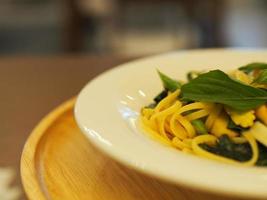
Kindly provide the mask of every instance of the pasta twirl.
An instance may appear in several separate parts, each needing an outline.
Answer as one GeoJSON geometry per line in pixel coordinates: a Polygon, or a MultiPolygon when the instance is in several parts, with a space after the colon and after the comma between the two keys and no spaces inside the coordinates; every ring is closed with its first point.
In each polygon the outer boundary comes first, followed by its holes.
{"type": "Polygon", "coordinates": [[[241,67],[230,75],[225,74],[219,70],[215,70],[207,73],[198,73],[194,72],[194,77],[188,75],[188,83],[183,84],[159,72],[160,77],[163,81],[164,89],[155,99],[155,103],[151,106],[142,108],[140,118],[143,129],[149,136],[163,144],[177,149],[183,152],[207,158],[226,163],[243,166],[251,166],[256,165],[263,166],[267,166],[267,129],[266,125],[267,117],[267,111],[266,107],[267,97],[265,90],[258,88],[259,85],[267,87],[267,82],[254,83],[259,79],[262,80],[260,71],[265,69],[252,69],[249,70],[245,67],[241,67]],[[258,74],[253,72],[257,70],[258,74]]]}

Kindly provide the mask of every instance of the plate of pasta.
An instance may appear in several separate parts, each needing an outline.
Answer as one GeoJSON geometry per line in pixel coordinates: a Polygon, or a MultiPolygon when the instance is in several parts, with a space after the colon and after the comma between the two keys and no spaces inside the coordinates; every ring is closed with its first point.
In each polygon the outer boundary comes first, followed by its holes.
{"type": "Polygon", "coordinates": [[[267,50],[217,49],[210,50],[195,50],[174,52],[141,59],[118,66],[100,75],[88,83],[79,94],[75,107],[75,118],[81,130],[94,145],[111,157],[125,165],[155,177],[174,183],[215,193],[247,197],[260,197],[267,198],[267,50]]]}

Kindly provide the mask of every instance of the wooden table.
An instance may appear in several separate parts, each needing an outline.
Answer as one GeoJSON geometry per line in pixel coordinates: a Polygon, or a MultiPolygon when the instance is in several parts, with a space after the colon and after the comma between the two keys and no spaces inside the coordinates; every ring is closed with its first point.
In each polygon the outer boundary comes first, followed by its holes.
{"type": "MultiPolygon", "coordinates": [[[[15,183],[21,185],[19,173],[19,168],[21,152],[24,144],[30,132],[39,121],[43,117],[52,109],[64,101],[76,95],[88,81],[100,73],[112,67],[129,60],[128,58],[110,56],[84,55],[65,55],[63,56],[37,57],[26,56],[14,57],[0,57],[0,78],[1,82],[0,87],[1,94],[0,109],[0,129],[0,167],[8,166],[15,167],[17,171],[17,175],[15,183]]],[[[24,195],[21,199],[26,199],[24,195]]]]}

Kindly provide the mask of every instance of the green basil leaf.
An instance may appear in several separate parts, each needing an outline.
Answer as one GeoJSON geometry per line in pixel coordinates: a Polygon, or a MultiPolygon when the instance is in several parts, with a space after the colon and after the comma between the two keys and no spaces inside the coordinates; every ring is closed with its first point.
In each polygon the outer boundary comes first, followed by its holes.
{"type": "Polygon", "coordinates": [[[244,71],[245,73],[249,73],[256,69],[267,69],[267,63],[256,62],[252,63],[251,63],[241,67],[238,69],[244,71]]]}
{"type": "Polygon", "coordinates": [[[253,109],[258,106],[267,102],[267,92],[261,89],[256,88],[243,84],[232,79],[226,74],[219,70],[215,70],[204,74],[199,75],[199,76],[188,83],[183,85],[181,88],[182,94],[183,99],[188,100],[200,101],[205,102],[211,102],[220,103],[228,106],[232,108],[240,111],[244,111],[248,110],[253,109]]]}
{"type": "Polygon", "coordinates": [[[191,71],[187,73],[187,80],[190,81],[197,77],[201,74],[201,72],[195,71],[191,71]]]}
{"type": "Polygon", "coordinates": [[[173,92],[177,89],[181,87],[181,83],[171,78],[159,71],[158,72],[158,73],[163,83],[163,85],[165,89],[170,91],[173,92]]]}
{"type": "Polygon", "coordinates": [[[263,70],[262,70],[258,76],[253,82],[256,83],[263,84],[267,84],[267,69],[263,70]]]}

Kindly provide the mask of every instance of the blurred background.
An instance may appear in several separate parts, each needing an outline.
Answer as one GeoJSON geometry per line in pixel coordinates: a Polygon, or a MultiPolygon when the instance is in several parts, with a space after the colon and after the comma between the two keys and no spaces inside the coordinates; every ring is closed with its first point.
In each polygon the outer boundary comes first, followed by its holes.
{"type": "Polygon", "coordinates": [[[211,47],[267,47],[267,1],[261,0],[149,0],[1,0],[0,7],[0,55],[29,54],[50,54],[77,53],[114,54],[132,56],[144,55],[179,49],[211,47]]]}

